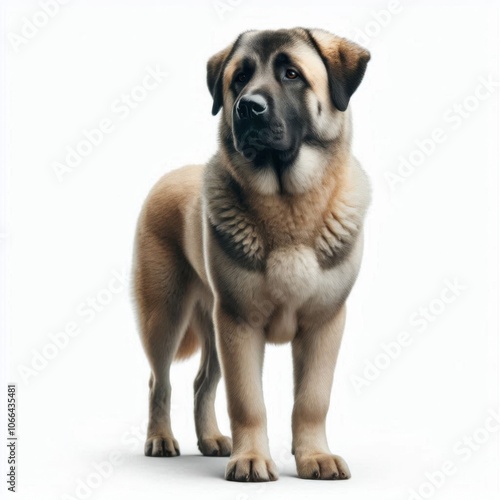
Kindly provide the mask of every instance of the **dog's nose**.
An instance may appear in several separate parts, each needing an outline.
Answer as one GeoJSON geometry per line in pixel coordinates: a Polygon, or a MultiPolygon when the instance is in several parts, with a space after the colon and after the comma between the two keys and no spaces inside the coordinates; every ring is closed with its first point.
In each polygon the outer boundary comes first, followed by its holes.
{"type": "Polygon", "coordinates": [[[241,97],[237,105],[236,111],[239,119],[250,119],[258,117],[261,117],[267,113],[268,109],[268,105],[266,99],[262,95],[256,94],[244,95],[246,96],[241,97]]]}

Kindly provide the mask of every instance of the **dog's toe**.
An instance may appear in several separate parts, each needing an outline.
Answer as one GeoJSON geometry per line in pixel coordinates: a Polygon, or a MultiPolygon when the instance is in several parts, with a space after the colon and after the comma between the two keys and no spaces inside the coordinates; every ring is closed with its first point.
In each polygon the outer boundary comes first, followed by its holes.
{"type": "Polygon", "coordinates": [[[351,476],[349,469],[345,461],[340,456],[328,454],[314,454],[306,457],[297,458],[297,469],[299,477],[306,479],[340,480],[345,479],[349,479],[351,476]]]}
{"type": "Polygon", "coordinates": [[[208,438],[203,438],[198,441],[198,446],[202,454],[206,456],[229,456],[231,452],[232,447],[232,443],[230,438],[226,436],[221,435],[216,437],[208,438]]]}
{"type": "Polygon", "coordinates": [[[178,443],[173,437],[161,436],[155,436],[148,438],[145,444],[144,452],[146,456],[159,457],[170,457],[179,456],[180,452],[178,443]]]}
{"type": "Polygon", "coordinates": [[[226,479],[231,481],[250,482],[259,482],[274,481],[278,479],[278,471],[273,461],[269,458],[258,455],[244,455],[240,456],[234,457],[228,463],[226,471],[226,479]]]}

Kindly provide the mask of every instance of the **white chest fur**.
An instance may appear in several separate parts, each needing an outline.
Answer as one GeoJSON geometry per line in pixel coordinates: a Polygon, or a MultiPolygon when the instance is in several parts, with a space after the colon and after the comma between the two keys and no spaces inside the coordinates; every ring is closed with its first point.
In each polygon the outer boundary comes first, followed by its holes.
{"type": "Polygon", "coordinates": [[[298,327],[300,311],[304,310],[303,306],[307,303],[306,311],[312,303],[318,314],[324,313],[328,314],[342,303],[349,293],[358,273],[362,256],[363,239],[361,234],[354,246],[350,255],[337,265],[329,269],[322,269],[319,265],[315,252],[310,247],[302,246],[272,252],[268,258],[265,283],[272,305],[267,325],[265,330],[268,341],[274,343],[290,342],[295,336],[298,327]]]}
{"type": "Polygon", "coordinates": [[[290,342],[295,335],[297,328],[297,311],[301,305],[317,293],[322,273],[314,251],[310,248],[301,245],[293,248],[286,248],[273,251],[269,256],[267,260],[266,275],[265,279],[267,291],[274,306],[272,315],[266,329],[267,340],[274,343],[290,342]]]}
{"type": "Polygon", "coordinates": [[[269,293],[278,301],[298,305],[308,299],[315,291],[317,287],[319,276],[321,272],[317,258],[314,251],[310,248],[302,245],[296,247],[274,250],[269,256],[267,260],[266,273],[266,283],[269,289],[269,293]]]}

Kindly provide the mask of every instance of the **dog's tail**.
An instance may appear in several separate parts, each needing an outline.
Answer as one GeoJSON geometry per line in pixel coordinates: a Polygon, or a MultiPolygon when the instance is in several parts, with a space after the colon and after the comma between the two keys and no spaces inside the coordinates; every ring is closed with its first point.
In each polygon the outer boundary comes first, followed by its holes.
{"type": "Polygon", "coordinates": [[[193,326],[189,325],[180,343],[175,356],[175,360],[184,360],[190,357],[197,351],[200,346],[200,342],[198,336],[195,332],[193,326]]]}

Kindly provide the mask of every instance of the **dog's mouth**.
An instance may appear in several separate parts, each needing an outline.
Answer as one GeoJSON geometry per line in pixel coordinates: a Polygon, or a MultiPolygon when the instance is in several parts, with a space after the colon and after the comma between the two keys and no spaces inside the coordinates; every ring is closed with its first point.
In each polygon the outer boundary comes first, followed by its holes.
{"type": "Polygon", "coordinates": [[[250,128],[242,130],[233,129],[233,140],[236,151],[246,159],[253,162],[258,166],[266,161],[270,159],[277,160],[281,163],[285,162],[289,162],[297,155],[298,146],[286,132],[285,126],[281,123],[273,123],[266,127],[258,128],[250,128]]]}

